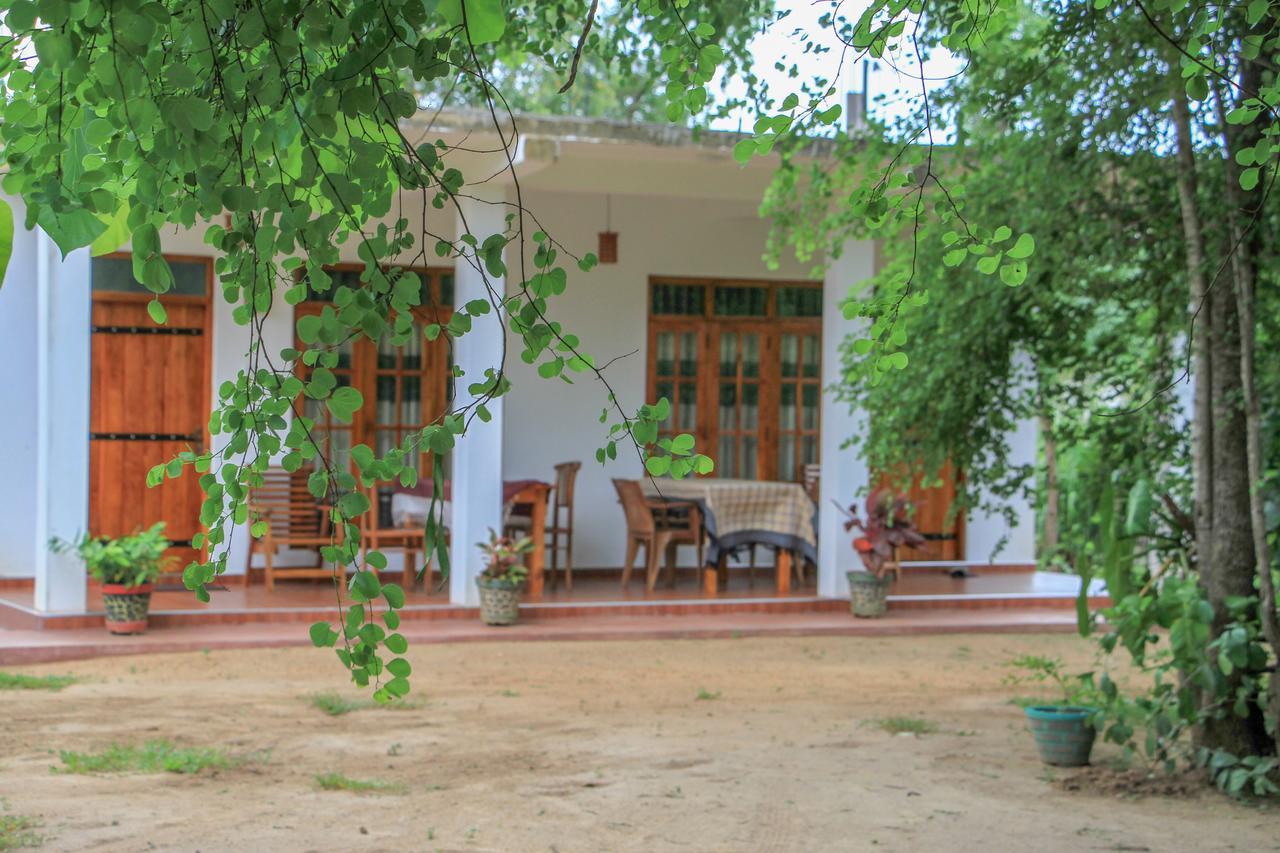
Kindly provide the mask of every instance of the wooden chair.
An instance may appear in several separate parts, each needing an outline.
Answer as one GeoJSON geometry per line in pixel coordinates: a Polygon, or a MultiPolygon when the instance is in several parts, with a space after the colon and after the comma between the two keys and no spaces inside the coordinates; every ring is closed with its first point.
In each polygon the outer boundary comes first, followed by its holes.
{"type": "MultiPolygon", "coordinates": [[[[361,518],[361,547],[362,559],[367,559],[368,550],[383,551],[384,546],[399,547],[403,558],[401,586],[406,590],[412,590],[416,581],[418,555],[423,553],[425,541],[425,530],[421,527],[407,523],[399,526],[381,527],[379,515],[380,509],[376,485],[368,491],[372,508],[361,518]]],[[[424,555],[427,559],[423,576],[424,590],[431,592],[433,581],[433,565],[430,555],[424,555]]]]}
{"type": "Polygon", "coordinates": [[[803,483],[804,489],[816,506],[819,502],[820,490],[821,468],[820,464],[816,463],[810,463],[803,466],[803,483]]]}
{"type": "Polygon", "coordinates": [[[576,478],[582,462],[565,462],[555,466],[556,475],[551,506],[550,523],[547,528],[551,538],[550,549],[550,574],[552,589],[555,587],[559,551],[563,548],[565,553],[563,571],[566,590],[572,591],[573,528],[574,510],[574,497],[576,478]],[[560,545],[562,536],[564,545],[560,545]]]}
{"type": "Polygon", "coordinates": [[[309,491],[307,483],[311,470],[307,467],[294,472],[274,467],[264,472],[262,485],[250,488],[248,502],[250,520],[266,522],[266,531],[260,539],[250,538],[245,570],[245,584],[249,582],[254,554],[263,554],[265,584],[267,591],[273,591],[276,579],[305,578],[326,578],[332,576],[332,569],[323,565],[320,555],[321,547],[336,541],[330,523],[328,507],[321,505],[309,491]],[[277,552],[284,549],[312,550],[316,555],[316,565],[301,567],[277,567],[274,562],[277,552]]]}
{"type": "Polygon", "coordinates": [[[640,548],[646,548],[646,591],[652,591],[656,584],[659,565],[659,555],[666,553],[669,586],[675,583],[675,549],[680,544],[693,544],[697,551],[698,566],[702,567],[704,540],[701,512],[696,502],[665,500],[646,497],[637,481],[614,479],[613,483],[622,505],[627,525],[627,545],[622,580],[623,588],[629,585],[634,561],[640,548]]]}

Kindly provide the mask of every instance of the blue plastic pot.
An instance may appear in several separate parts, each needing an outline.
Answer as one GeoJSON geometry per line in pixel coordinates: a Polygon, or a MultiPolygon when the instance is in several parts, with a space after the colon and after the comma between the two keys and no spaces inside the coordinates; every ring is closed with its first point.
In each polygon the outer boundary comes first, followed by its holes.
{"type": "Polygon", "coordinates": [[[1046,764],[1064,767],[1080,767],[1088,764],[1096,733],[1088,719],[1094,712],[1092,708],[1073,706],[1046,706],[1026,707],[1025,712],[1042,760],[1046,764]]]}

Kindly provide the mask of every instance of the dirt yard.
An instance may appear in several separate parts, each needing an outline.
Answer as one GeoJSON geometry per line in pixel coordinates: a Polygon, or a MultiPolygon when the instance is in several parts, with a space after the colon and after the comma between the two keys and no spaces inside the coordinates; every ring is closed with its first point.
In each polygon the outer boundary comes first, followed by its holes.
{"type": "Polygon", "coordinates": [[[1212,793],[1147,799],[1062,790],[1067,771],[1049,771],[1037,761],[1030,735],[1010,697],[1028,690],[1002,685],[1010,657],[1025,652],[1060,654],[1081,670],[1091,666],[1089,646],[1072,636],[1003,636],[443,645],[413,648],[414,706],[397,710],[366,708],[331,717],[312,705],[313,694],[336,690],[359,701],[330,652],[307,649],[154,656],[22,668],[29,674],[74,674],[83,680],[59,692],[0,690],[0,812],[37,818],[47,850],[144,850],[781,851],[1280,850],[1280,810],[1236,805],[1212,793]],[[233,766],[194,774],[73,775],[51,772],[62,750],[93,751],[155,739],[225,751],[233,766]],[[316,777],[331,773],[380,786],[365,792],[322,789],[316,777]],[[935,732],[895,735],[884,729],[888,718],[925,721],[935,732]]]}

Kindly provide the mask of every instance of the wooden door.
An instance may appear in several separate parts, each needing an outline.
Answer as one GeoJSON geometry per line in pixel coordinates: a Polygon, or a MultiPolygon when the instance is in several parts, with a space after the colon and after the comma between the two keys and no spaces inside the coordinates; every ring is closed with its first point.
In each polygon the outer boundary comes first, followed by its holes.
{"type": "Polygon", "coordinates": [[[916,508],[916,525],[927,540],[927,544],[922,548],[906,550],[899,555],[903,561],[954,561],[963,559],[963,513],[951,513],[956,496],[956,481],[953,466],[948,462],[941,470],[937,481],[924,486],[920,478],[916,478],[906,493],[916,508]]]}
{"type": "MultiPolygon", "coordinates": [[[[208,305],[206,296],[167,295],[161,300],[168,313],[168,324],[158,327],[149,318],[146,307],[150,295],[126,290],[100,290],[95,286],[91,315],[90,532],[95,535],[124,536],[163,520],[167,535],[173,542],[171,571],[179,572],[200,553],[190,547],[190,540],[199,530],[199,511],[203,497],[196,477],[190,472],[153,488],[146,487],[147,471],[183,450],[203,449],[210,404],[209,376],[208,305]]],[[[202,268],[186,275],[209,277],[208,265],[201,261],[187,261],[202,268]]],[[[120,259],[95,259],[95,278],[101,262],[120,259]]]]}
{"type": "Polygon", "coordinates": [[[720,323],[713,335],[715,362],[715,436],[714,447],[717,475],[724,478],[767,480],[774,476],[773,456],[768,451],[774,440],[777,384],[773,377],[776,367],[774,356],[775,337],[764,324],[720,323]]]}

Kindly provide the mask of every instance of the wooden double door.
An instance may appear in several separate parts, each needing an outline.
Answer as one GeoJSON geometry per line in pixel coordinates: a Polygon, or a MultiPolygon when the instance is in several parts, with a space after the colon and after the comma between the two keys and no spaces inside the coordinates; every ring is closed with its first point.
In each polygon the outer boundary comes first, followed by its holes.
{"type": "Polygon", "coordinates": [[[211,403],[209,361],[210,357],[208,293],[213,269],[206,259],[169,258],[176,280],[174,291],[161,298],[169,319],[159,327],[148,316],[147,303],[152,297],[133,281],[130,258],[113,256],[93,259],[92,272],[90,423],[89,524],[92,535],[118,537],[163,521],[171,542],[171,570],[177,573],[200,554],[189,545],[198,530],[202,493],[192,472],[149,489],[146,484],[147,471],[182,451],[203,449],[211,403]]]}
{"type": "Polygon", "coordinates": [[[821,329],[812,323],[780,323],[713,320],[671,320],[650,324],[650,400],[666,397],[671,403],[671,415],[661,428],[664,434],[693,433],[699,447],[715,458],[717,477],[763,480],[802,481],[805,465],[819,462],[821,390],[821,329]]]}

